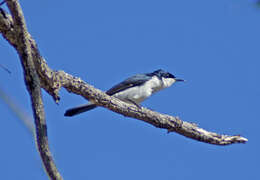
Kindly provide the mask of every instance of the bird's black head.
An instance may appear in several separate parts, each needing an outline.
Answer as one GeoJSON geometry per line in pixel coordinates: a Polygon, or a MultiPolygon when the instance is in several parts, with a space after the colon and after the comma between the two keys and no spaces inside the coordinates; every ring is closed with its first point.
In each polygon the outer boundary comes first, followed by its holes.
{"type": "Polygon", "coordinates": [[[150,74],[155,75],[159,78],[162,79],[162,78],[169,79],[167,78],[174,79],[176,81],[184,81],[184,80],[176,78],[174,75],[161,69],[157,70],[150,74]]]}
{"type": "Polygon", "coordinates": [[[158,76],[157,77],[161,79],[164,78],[170,78],[175,79],[176,77],[170,73],[165,71],[161,69],[155,71],[151,74],[158,76]]]}

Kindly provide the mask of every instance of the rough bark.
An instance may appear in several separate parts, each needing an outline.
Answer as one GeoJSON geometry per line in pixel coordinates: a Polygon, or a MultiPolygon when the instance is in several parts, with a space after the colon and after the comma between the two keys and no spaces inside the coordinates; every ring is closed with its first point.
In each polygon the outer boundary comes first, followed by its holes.
{"type": "MultiPolygon", "coordinates": [[[[33,113],[35,121],[36,133],[36,140],[37,146],[39,151],[46,171],[50,179],[56,180],[61,180],[62,178],[58,171],[56,167],[49,148],[48,142],[47,129],[45,118],[45,114],[42,100],[40,80],[36,71],[32,54],[32,50],[28,32],[26,26],[24,18],[23,13],[19,4],[17,0],[7,0],[6,2],[9,9],[11,13],[13,19],[13,23],[11,23],[12,29],[15,36],[14,38],[17,43],[15,47],[19,55],[20,59],[24,72],[25,83],[30,96],[32,105],[33,113]]],[[[0,12],[4,15],[3,11],[0,12]]]]}
{"type": "Polygon", "coordinates": [[[32,106],[34,114],[37,138],[36,137],[39,152],[40,152],[43,163],[48,174],[51,179],[62,179],[55,165],[48,146],[47,131],[43,105],[41,97],[41,88],[51,95],[56,102],[58,102],[60,98],[58,93],[61,87],[65,88],[68,91],[80,95],[88,100],[90,100],[99,106],[101,106],[123,115],[144,121],[156,127],[165,129],[169,132],[175,132],[187,137],[203,142],[218,145],[226,145],[236,143],[243,143],[247,142],[247,139],[238,135],[233,135],[233,136],[214,133],[215,132],[210,132],[198,127],[196,124],[183,121],[176,117],[158,113],[145,108],[139,108],[133,105],[126,104],[118,99],[109,96],[80,79],[62,71],[54,71],[48,66],[45,60],[40,54],[35,42],[27,31],[22,11],[17,0],[6,0],[9,9],[12,15],[10,15],[0,8],[0,31],[5,39],[17,50],[24,70],[25,82],[32,101],[32,106]]]}

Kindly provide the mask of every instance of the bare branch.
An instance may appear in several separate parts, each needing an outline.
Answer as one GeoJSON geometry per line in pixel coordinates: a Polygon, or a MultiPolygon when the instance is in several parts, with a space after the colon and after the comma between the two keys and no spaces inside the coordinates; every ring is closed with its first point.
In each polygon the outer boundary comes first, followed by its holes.
{"type": "MultiPolygon", "coordinates": [[[[40,78],[41,82],[41,87],[45,89],[52,96],[57,103],[59,99],[58,92],[61,87],[63,87],[69,91],[82,96],[89,100],[96,103],[96,105],[105,107],[113,111],[121,114],[125,116],[132,117],[146,122],[155,126],[155,127],[167,129],[169,133],[170,132],[176,132],[184,136],[200,141],[212,144],[221,145],[226,145],[236,143],[243,143],[247,142],[247,139],[238,135],[231,136],[227,135],[223,135],[212,132],[210,132],[196,126],[195,124],[186,122],[181,120],[177,117],[173,117],[168,115],[161,114],[144,108],[138,108],[125,103],[115,98],[109,96],[78,78],[70,75],[62,71],[54,71],[48,67],[47,63],[40,55],[34,40],[29,36],[32,49],[32,53],[37,72],[40,78]]],[[[2,31],[4,37],[12,44],[13,42],[16,47],[16,41],[10,41],[14,38],[10,38],[2,31]]],[[[9,18],[3,27],[7,27],[13,21],[9,18]]],[[[0,17],[0,29],[1,31],[1,26],[3,18],[0,17]]]]}
{"type": "Polygon", "coordinates": [[[36,71],[33,60],[31,44],[27,30],[23,14],[20,6],[17,0],[6,0],[7,5],[11,13],[13,20],[13,31],[15,35],[14,39],[15,39],[17,43],[15,47],[18,53],[23,67],[26,86],[31,98],[33,112],[35,121],[36,129],[36,134],[37,146],[39,151],[46,171],[51,179],[62,179],[62,178],[57,169],[55,165],[48,146],[47,130],[41,92],[40,80],[36,71]]]}
{"type": "Polygon", "coordinates": [[[54,73],[53,80],[58,82],[53,84],[59,84],[59,87],[65,87],[68,91],[82,96],[99,106],[107,108],[113,111],[121,114],[125,116],[132,117],[146,122],[156,127],[165,129],[169,132],[176,132],[187,137],[200,141],[212,144],[221,145],[226,145],[234,143],[246,143],[247,139],[238,135],[232,136],[216,134],[217,133],[209,132],[199,127],[198,128],[196,124],[183,121],[178,118],[152,111],[143,107],[139,108],[134,105],[130,105],[116,98],[109,96],[105,93],[101,91],[86,83],[80,79],[72,76],[62,71],[54,73]]]}

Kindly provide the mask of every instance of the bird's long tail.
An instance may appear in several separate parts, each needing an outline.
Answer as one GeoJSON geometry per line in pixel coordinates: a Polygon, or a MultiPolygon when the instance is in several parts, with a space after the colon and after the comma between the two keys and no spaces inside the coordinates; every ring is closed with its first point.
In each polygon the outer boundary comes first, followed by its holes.
{"type": "Polygon", "coordinates": [[[79,106],[69,109],[65,112],[64,116],[72,116],[88,111],[97,107],[95,104],[85,104],[80,106],[79,106]]]}

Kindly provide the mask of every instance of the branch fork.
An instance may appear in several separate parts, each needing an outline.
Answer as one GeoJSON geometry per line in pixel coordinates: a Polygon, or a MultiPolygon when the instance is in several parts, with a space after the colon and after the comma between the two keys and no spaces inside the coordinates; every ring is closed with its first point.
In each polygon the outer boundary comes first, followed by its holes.
{"type": "Polygon", "coordinates": [[[158,128],[166,129],[168,133],[174,132],[198,141],[218,145],[227,145],[235,143],[245,143],[249,140],[239,135],[224,135],[210,132],[198,127],[196,124],[183,121],[178,117],[175,117],[153,111],[143,107],[141,108],[128,104],[116,98],[112,97],[88,84],[79,78],[73,76],[63,71],[54,71],[48,66],[45,60],[41,55],[34,40],[28,32],[26,26],[23,14],[20,6],[17,0],[5,0],[6,3],[12,15],[10,15],[0,8],[0,32],[7,41],[17,50],[24,70],[25,82],[31,98],[35,121],[36,129],[36,138],[39,151],[46,171],[50,179],[62,179],[62,178],[56,167],[48,146],[47,128],[41,95],[41,88],[51,95],[56,103],[60,101],[59,92],[60,88],[65,88],[68,92],[80,95],[86,99],[98,105],[125,116],[134,118],[148,123],[158,128]]]}

